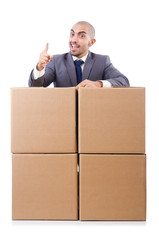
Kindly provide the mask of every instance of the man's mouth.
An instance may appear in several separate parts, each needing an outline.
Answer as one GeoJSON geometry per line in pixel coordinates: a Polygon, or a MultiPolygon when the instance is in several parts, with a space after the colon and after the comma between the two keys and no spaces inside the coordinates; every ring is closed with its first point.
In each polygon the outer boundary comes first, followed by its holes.
{"type": "Polygon", "coordinates": [[[73,44],[71,44],[71,49],[74,50],[78,49],[79,47],[79,45],[73,44]]]}

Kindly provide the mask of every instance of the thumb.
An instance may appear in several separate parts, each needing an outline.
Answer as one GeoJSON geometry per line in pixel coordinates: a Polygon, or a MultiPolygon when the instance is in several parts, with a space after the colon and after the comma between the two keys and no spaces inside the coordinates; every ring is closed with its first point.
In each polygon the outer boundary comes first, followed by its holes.
{"type": "Polygon", "coordinates": [[[51,55],[49,56],[50,60],[53,58],[53,55],[51,55]]]}

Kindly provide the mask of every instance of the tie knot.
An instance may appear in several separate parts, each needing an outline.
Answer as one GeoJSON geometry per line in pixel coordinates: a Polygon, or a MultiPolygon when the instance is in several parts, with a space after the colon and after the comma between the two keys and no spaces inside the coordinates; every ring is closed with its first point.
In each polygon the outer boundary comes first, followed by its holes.
{"type": "Polygon", "coordinates": [[[79,66],[83,63],[85,62],[81,60],[76,60],[73,62],[77,65],[75,66],[79,66]]]}

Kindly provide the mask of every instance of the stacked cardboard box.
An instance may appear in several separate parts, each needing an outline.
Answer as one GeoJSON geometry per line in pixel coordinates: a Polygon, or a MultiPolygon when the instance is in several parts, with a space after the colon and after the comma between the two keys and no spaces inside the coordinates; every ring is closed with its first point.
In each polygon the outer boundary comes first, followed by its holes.
{"type": "Polygon", "coordinates": [[[102,89],[96,89],[80,88],[78,96],[79,109],[78,132],[78,136],[80,159],[79,166],[80,164],[79,194],[80,198],[79,203],[80,215],[79,213],[80,220],[146,220],[146,167],[145,144],[145,88],[124,88],[102,89]]]}
{"type": "Polygon", "coordinates": [[[37,219],[78,220],[78,191],[79,193],[79,220],[146,220],[146,173],[145,138],[145,88],[126,88],[96,89],[80,88],[77,93],[76,88],[13,88],[11,91],[11,131],[12,171],[12,219],[37,219]],[[78,188],[77,169],[78,161],[79,156],[79,191],[78,188]],[[76,102],[78,94],[78,107],[76,102]]]}
{"type": "Polygon", "coordinates": [[[52,89],[40,88],[13,88],[11,91],[11,136],[12,166],[12,219],[59,219],[78,220],[77,187],[77,152],[76,129],[76,92],[75,88],[69,88],[65,89],[59,88],[52,89]]]}

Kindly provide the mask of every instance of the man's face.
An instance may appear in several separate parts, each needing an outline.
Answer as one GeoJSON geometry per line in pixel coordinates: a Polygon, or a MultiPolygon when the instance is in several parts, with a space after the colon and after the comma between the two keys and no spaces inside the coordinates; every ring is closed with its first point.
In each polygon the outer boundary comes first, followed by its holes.
{"type": "Polygon", "coordinates": [[[75,24],[72,28],[70,32],[69,43],[70,51],[73,56],[78,56],[76,57],[80,58],[87,54],[89,49],[89,47],[93,45],[95,41],[95,39],[91,39],[89,35],[88,28],[89,27],[85,25],[81,25],[75,24]]]}

